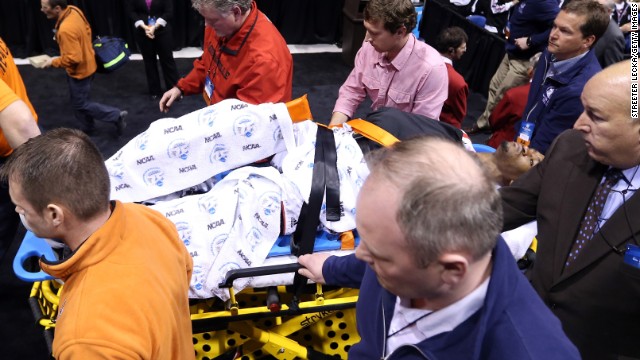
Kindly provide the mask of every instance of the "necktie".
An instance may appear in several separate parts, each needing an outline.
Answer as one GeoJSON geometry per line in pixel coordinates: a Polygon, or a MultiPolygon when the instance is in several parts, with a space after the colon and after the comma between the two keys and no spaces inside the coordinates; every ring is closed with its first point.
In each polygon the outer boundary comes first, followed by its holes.
{"type": "Polygon", "coordinates": [[[578,255],[583,249],[596,231],[600,215],[609,194],[612,188],[623,176],[620,170],[612,168],[605,173],[605,179],[597,188],[593,196],[581,223],[580,230],[573,245],[565,263],[565,267],[569,267],[571,263],[575,261],[578,255]]]}
{"type": "Polygon", "coordinates": [[[150,11],[151,4],[152,0],[145,0],[146,2],[147,7],[149,10],[150,11]]]}

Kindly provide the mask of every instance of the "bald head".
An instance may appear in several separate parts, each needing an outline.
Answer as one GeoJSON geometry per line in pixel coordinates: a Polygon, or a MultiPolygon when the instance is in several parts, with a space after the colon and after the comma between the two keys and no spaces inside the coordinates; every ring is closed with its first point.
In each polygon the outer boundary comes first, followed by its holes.
{"type": "Polygon", "coordinates": [[[620,169],[626,169],[640,164],[640,122],[637,118],[631,119],[631,67],[630,61],[623,61],[606,68],[591,78],[584,87],[581,97],[584,110],[574,125],[574,129],[579,130],[583,135],[589,156],[600,163],[620,169]]]}
{"type": "Polygon", "coordinates": [[[631,78],[631,60],[624,60],[611,65],[598,73],[591,78],[607,77],[613,80],[621,82],[625,81],[630,84],[631,78]]]}
{"type": "Polygon", "coordinates": [[[592,77],[586,84],[583,93],[595,93],[605,95],[615,106],[610,109],[630,114],[631,98],[631,60],[626,60],[609,66],[592,77]],[[615,92],[610,90],[615,88],[615,92]]]}

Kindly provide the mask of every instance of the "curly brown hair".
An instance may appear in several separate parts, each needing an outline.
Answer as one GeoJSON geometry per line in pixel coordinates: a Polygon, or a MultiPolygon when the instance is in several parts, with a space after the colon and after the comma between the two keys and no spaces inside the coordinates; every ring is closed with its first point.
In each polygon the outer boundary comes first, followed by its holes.
{"type": "Polygon", "coordinates": [[[417,14],[411,0],[370,0],[367,4],[364,10],[364,18],[367,22],[380,21],[384,24],[384,28],[390,32],[394,33],[403,26],[406,28],[407,33],[409,33],[414,29],[417,24],[417,14]]]}

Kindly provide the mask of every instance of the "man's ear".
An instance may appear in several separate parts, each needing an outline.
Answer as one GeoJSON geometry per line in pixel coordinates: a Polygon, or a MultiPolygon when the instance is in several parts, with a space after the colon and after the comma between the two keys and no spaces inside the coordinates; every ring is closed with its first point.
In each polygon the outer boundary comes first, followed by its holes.
{"type": "Polygon", "coordinates": [[[396,30],[396,35],[401,36],[403,36],[407,34],[407,28],[403,25],[396,30]]]}
{"type": "Polygon", "coordinates": [[[234,16],[234,17],[238,18],[242,15],[242,11],[239,6],[233,6],[231,10],[234,16]]]}
{"type": "Polygon", "coordinates": [[[591,35],[584,38],[585,42],[584,43],[586,47],[587,50],[589,50],[595,43],[597,39],[596,39],[595,35],[591,35]]]}
{"type": "Polygon", "coordinates": [[[65,212],[64,208],[59,205],[51,203],[53,204],[48,204],[46,208],[44,213],[45,217],[49,223],[56,227],[57,227],[63,224],[65,219],[65,212]]]}
{"type": "Polygon", "coordinates": [[[461,254],[457,253],[443,253],[438,259],[438,261],[442,267],[442,271],[441,276],[443,282],[449,285],[455,285],[463,279],[467,272],[469,267],[469,263],[466,257],[461,254]]]}

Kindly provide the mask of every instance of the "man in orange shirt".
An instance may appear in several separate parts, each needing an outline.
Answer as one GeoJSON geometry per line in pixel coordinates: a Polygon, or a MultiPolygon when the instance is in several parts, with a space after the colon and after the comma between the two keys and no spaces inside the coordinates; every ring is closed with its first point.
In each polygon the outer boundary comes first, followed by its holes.
{"type": "Polygon", "coordinates": [[[110,201],[109,175],[99,150],[83,132],[74,129],[56,128],[32,139],[17,149],[0,171],[0,179],[8,181],[11,199],[26,228],[31,230],[37,237],[54,239],[65,244],[72,253],[57,261],[41,260],[40,265],[45,272],[64,281],[64,289],[60,298],[52,350],[53,357],[59,360],[72,359],[112,359],[185,360],[194,359],[188,296],[189,283],[193,268],[191,257],[181,240],[174,224],[160,213],[140,204],[110,201]]]}
{"type": "Polygon", "coordinates": [[[127,112],[114,107],[95,102],[90,100],[90,93],[93,76],[97,69],[97,65],[92,44],[92,35],[90,26],[81,10],[74,6],[67,6],[67,0],[41,0],[41,10],[47,18],[57,20],[55,27],[55,38],[59,45],[61,56],[50,59],[44,64],[45,68],[51,67],[62,68],[66,70],[72,106],[76,117],[81,123],[84,131],[90,134],[94,127],[94,120],[113,123],[119,136],[123,133],[126,124],[125,119],[127,112]]]}
{"type": "MultiPolygon", "coordinates": [[[[7,157],[12,153],[13,149],[40,133],[36,123],[37,115],[27,96],[26,90],[10,51],[0,37],[0,169],[4,163],[7,157]]],[[[0,182],[0,261],[14,238],[19,219],[10,200],[7,184],[0,182]]]]}

